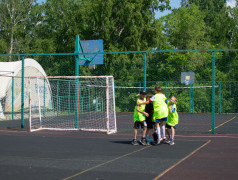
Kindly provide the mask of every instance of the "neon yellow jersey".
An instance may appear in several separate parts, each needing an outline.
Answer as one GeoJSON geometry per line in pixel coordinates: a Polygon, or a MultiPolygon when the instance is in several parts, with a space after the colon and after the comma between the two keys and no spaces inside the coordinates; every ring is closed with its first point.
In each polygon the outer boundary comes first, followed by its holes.
{"type": "Polygon", "coordinates": [[[164,94],[163,94],[159,93],[161,94],[156,94],[153,99],[154,115],[155,119],[159,119],[164,118],[168,116],[168,108],[165,102],[166,98],[167,99],[164,94]]]}
{"type": "MultiPolygon", "coordinates": [[[[136,104],[134,111],[134,122],[139,121],[144,121],[146,118],[144,114],[137,111],[137,106],[136,104]]],[[[145,112],[145,106],[147,105],[143,104],[145,105],[140,105],[139,108],[140,111],[145,112]]],[[[146,101],[146,99],[143,100],[139,99],[137,100],[137,104],[138,102],[141,103],[146,101]]]]}
{"type": "Polygon", "coordinates": [[[177,112],[177,108],[176,104],[172,104],[170,107],[169,103],[168,101],[167,105],[168,109],[173,111],[172,112],[171,114],[169,110],[169,114],[167,118],[167,122],[166,122],[169,126],[173,126],[172,127],[178,124],[179,120],[178,114],[177,112]]]}
{"type": "Polygon", "coordinates": [[[156,122],[155,119],[154,113],[153,112],[152,121],[152,122],[156,122]]]}

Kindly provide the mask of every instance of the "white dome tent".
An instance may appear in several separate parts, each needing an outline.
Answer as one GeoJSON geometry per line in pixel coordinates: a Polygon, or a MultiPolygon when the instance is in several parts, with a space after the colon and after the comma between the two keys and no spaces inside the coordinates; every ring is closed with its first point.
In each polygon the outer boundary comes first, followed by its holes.
{"type": "MultiPolygon", "coordinates": [[[[0,62],[0,115],[0,119],[8,118],[4,115],[7,113],[16,112],[20,112],[21,108],[21,91],[22,61],[18,61],[14,62],[0,62]]],[[[51,94],[50,87],[49,83],[47,79],[40,79],[31,83],[31,106],[33,111],[35,107],[39,107],[39,96],[44,96],[44,105],[42,101],[40,105],[50,109],[52,108],[51,94]]],[[[27,77],[37,77],[41,78],[46,77],[46,73],[39,63],[33,59],[27,58],[24,61],[24,74],[25,78],[24,83],[24,108],[29,108],[29,101],[28,92],[29,86],[27,77]]]]}

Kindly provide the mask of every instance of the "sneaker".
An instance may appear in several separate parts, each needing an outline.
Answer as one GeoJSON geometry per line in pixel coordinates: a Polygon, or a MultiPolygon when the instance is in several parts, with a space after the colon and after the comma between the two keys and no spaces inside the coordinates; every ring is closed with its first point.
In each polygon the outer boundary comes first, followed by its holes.
{"type": "Polygon", "coordinates": [[[136,139],[133,139],[132,144],[133,145],[139,145],[139,144],[136,139]]]}
{"type": "Polygon", "coordinates": [[[145,146],[147,145],[146,139],[144,138],[141,139],[141,144],[145,146]]]}
{"type": "Polygon", "coordinates": [[[174,141],[170,141],[169,144],[170,145],[174,145],[175,144],[174,141]]]}
{"type": "Polygon", "coordinates": [[[166,138],[165,138],[160,141],[160,142],[164,144],[166,143],[166,138]]]}
{"type": "Polygon", "coordinates": [[[148,142],[146,144],[147,146],[151,146],[152,144],[148,142]]]}
{"type": "Polygon", "coordinates": [[[164,143],[169,144],[171,142],[170,139],[166,139],[164,142],[164,143]]]}
{"type": "Polygon", "coordinates": [[[157,140],[157,141],[156,145],[160,145],[161,143],[161,141],[157,140]]]}
{"type": "Polygon", "coordinates": [[[152,141],[150,144],[154,146],[156,145],[156,142],[152,141]]]}

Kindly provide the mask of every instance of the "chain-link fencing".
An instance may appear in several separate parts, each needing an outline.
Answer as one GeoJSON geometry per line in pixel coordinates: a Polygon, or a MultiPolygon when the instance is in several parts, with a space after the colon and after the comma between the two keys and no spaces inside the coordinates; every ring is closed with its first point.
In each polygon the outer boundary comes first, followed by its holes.
{"type": "MultiPolygon", "coordinates": [[[[162,88],[162,93],[169,99],[173,96],[177,97],[177,104],[179,115],[179,124],[177,132],[200,133],[237,133],[235,126],[237,124],[238,102],[237,90],[238,88],[238,72],[237,74],[238,61],[237,50],[207,50],[201,51],[197,50],[191,51],[166,50],[162,51],[155,51],[115,52],[104,52],[104,65],[79,66],[79,76],[92,76],[113,75],[115,82],[114,86],[115,92],[116,113],[127,112],[133,113],[136,103],[137,95],[142,89],[149,93],[155,94],[154,87],[159,84],[162,88]]],[[[73,75],[75,71],[75,53],[69,54],[19,55],[21,62],[23,57],[34,57],[43,68],[47,75],[62,75],[64,76],[73,75]],[[64,65],[58,65],[57,61],[65,61],[64,65]]],[[[1,107],[1,123],[0,128],[15,128],[24,127],[24,120],[27,109],[20,104],[20,109],[14,110],[7,111],[6,105],[9,100],[10,96],[6,97],[6,88],[1,88],[1,107]],[[16,118],[20,119],[16,125],[11,125],[10,121],[7,122],[3,120],[13,120],[16,118]]],[[[12,89],[18,87],[18,98],[12,98],[12,104],[27,97],[27,93],[23,91],[23,97],[21,87],[23,77],[19,83],[15,78],[20,78],[23,70],[20,68],[18,76],[16,77],[9,76],[8,79],[13,79],[7,82],[8,93],[12,93],[12,89]]],[[[7,74],[1,69],[1,78],[7,74]]],[[[61,98],[59,99],[68,99],[67,97],[61,98]]],[[[6,83],[4,79],[0,81],[6,83]]]]}

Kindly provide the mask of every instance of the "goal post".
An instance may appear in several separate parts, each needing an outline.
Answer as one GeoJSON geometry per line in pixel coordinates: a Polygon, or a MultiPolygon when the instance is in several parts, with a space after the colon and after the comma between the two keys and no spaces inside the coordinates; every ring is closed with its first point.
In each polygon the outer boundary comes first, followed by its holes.
{"type": "Polygon", "coordinates": [[[50,76],[45,78],[33,77],[29,78],[30,87],[28,90],[30,95],[29,98],[29,111],[30,131],[35,131],[44,129],[53,130],[73,130],[96,131],[106,132],[107,134],[116,133],[117,131],[116,119],[115,102],[114,80],[113,76],[50,76]]]}

